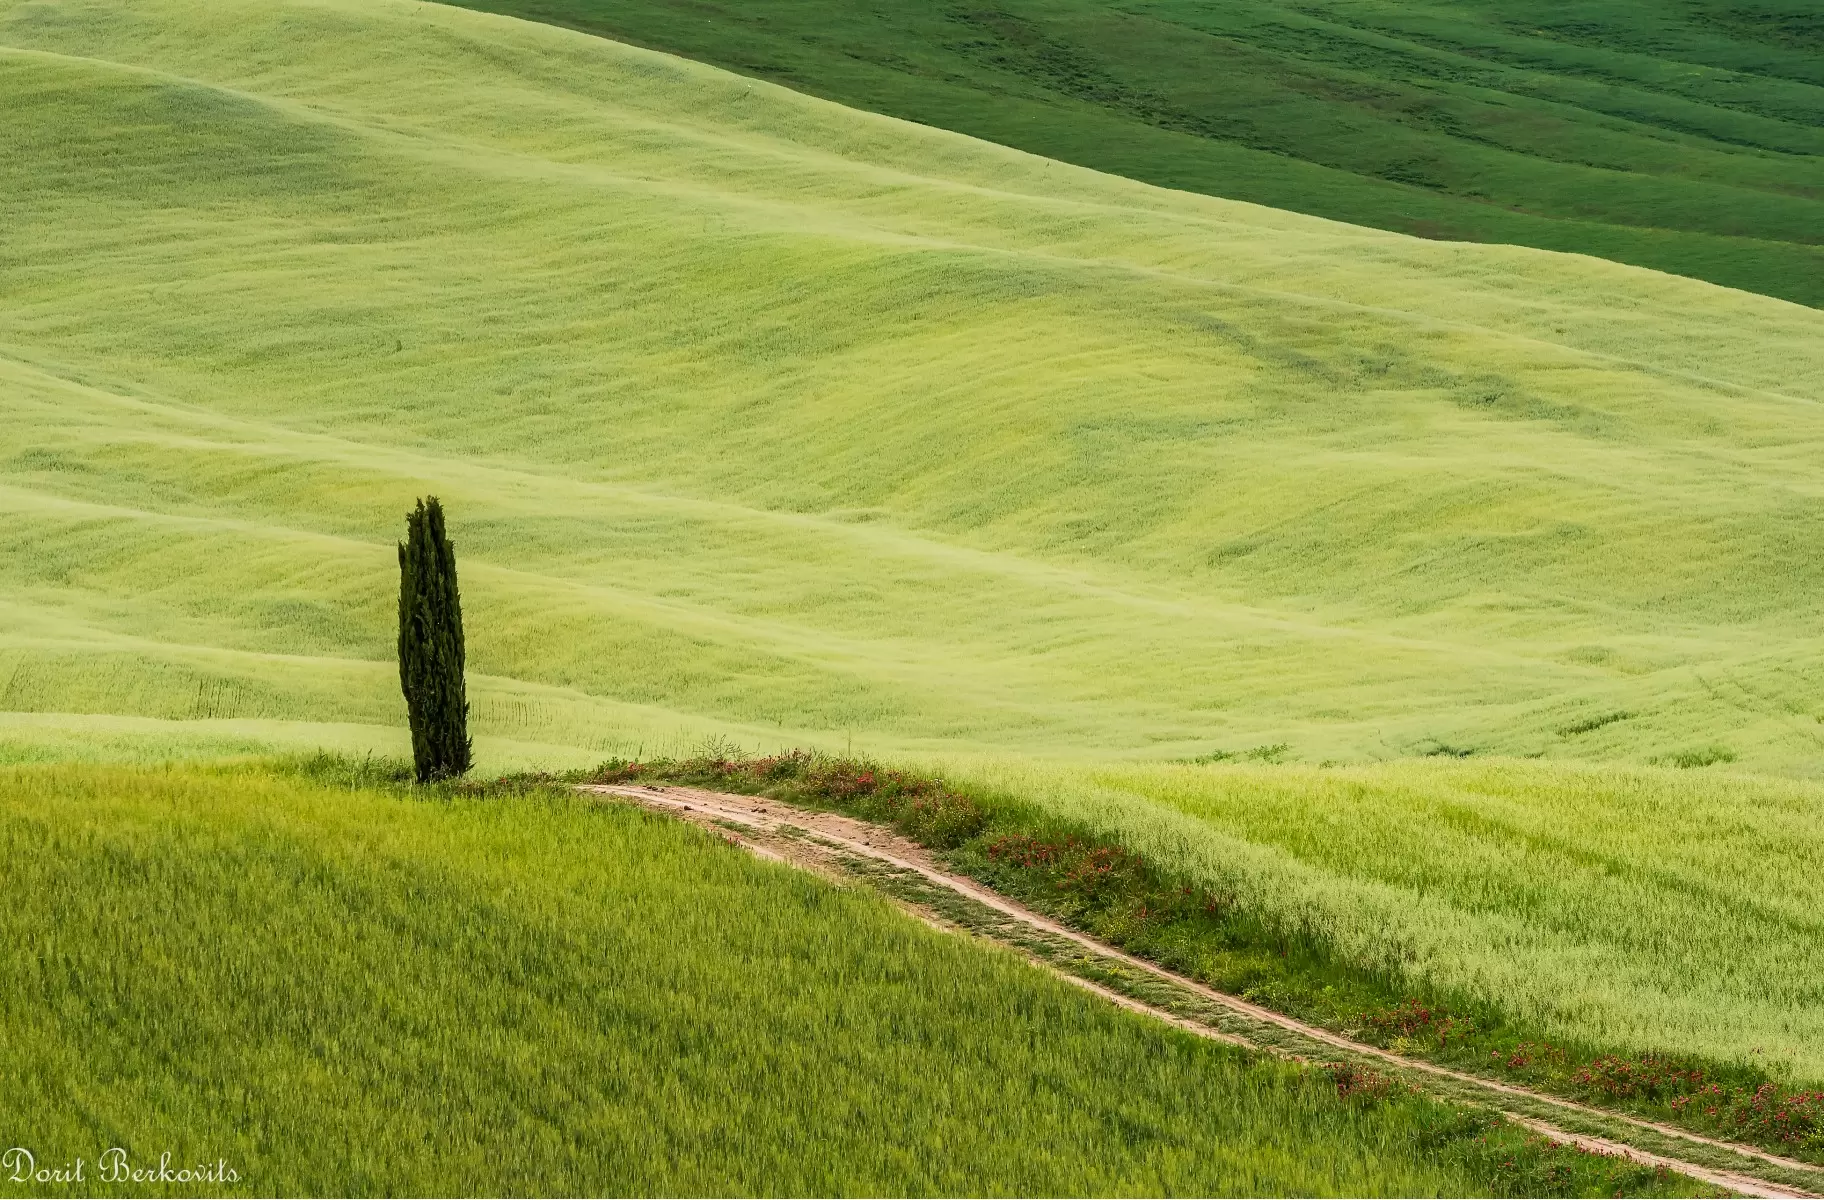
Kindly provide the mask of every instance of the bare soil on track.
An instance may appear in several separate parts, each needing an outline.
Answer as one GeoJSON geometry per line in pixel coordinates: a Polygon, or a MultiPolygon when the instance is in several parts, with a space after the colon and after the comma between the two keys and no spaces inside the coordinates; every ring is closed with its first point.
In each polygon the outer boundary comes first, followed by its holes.
{"type": "MultiPolygon", "coordinates": [[[[1479,1077],[1353,1040],[1226,993],[1119,950],[1039,914],[946,869],[923,847],[886,827],[832,813],[802,809],[768,798],[674,786],[590,785],[581,791],[623,799],[702,825],[757,854],[844,880],[853,879],[855,858],[916,876],[1048,938],[1071,944],[1103,960],[1161,980],[1267,1028],[1290,1033],[1315,1053],[1332,1050],[1379,1062],[1413,1075],[1451,1081],[1460,1099],[1465,1088],[1476,1093],[1476,1102],[1543,1136],[1596,1153],[1623,1157],[1647,1166],[1668,1168],[1746,1197],[1819,1197],[1822,1193],[1765,1178],[1749,1169],[1727,1169],[1641,1148],[1616,1139],[1566,1129],[1529,1113],[1514,1111],[1514,1100],[1619,1124],[1668,1140],[1707,1148],[1824,1182],[1824,1170],[1803,1162],[1499,1081],[1479,1077]]],[[[1207,1024],[1071,973],[1028,952],[1034,962],[1121,1007],[1146,1014],[1203,1037],[1304,1060],[1312,1055],[1207,1024]]],[[[924,907],[895,896],[930,924],[949,931],[958,927],[924,907]]]]}

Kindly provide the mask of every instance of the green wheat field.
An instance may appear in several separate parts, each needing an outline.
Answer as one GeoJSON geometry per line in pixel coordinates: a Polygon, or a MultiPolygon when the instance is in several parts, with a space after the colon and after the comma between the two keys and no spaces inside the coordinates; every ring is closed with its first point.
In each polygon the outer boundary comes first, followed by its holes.
{"type": "MultiPolygon", "coordinates": [[[[925,928],[887,905],[713,843],[694,828],[618,807],[531,800],[443,805],[246,770],[38,767],[0,775],[8,810],[0,843],[15,864],[0,925],[9,947],[40,951],[0,998],[10,1052],[0,1070],[8,1099],[7,1137],[36,1146],[93,1146],[128,1133],[136,1145],[169,1148],[179,1163],[228,1161],[253,1194],[1129,1194],[1482,1195],[1503,1178],[1527,1191],[1501,1164],[1514,1151],[1461,1136],[1459,1115],[1415,1096],[1367,1109],[1338,1104],[1325,1077],[1237,1052],[1122,1011],[1012,959],[925,928]]],[[[1700,1194],[1638,1172],[1654,1195],[1700,1194]]]]}
{"type": "Polygon", "coordinates": [[[1590,254],[1811,304],[1824,302],[1824,13],[1813,0],[1253,0],[997,0],[991,7],[926,0],[461,0],[466,6],[556,23],[722,65],[823,97],[1157,184],[1434,238],[1509,243],[1590,254]]]}
{"type": "MultiPolygon", "coordinates": [[[[920,125],[707,64],[594,36],[575,14],[516,6],[556,25],[408,0],[0,0],[0,887],[14,986],[0,991],[7,1065],[0,1142],[97,1147],[111,1137],[260,1164],[253,1191],[1483,1194],[1537,1190],[1454,1148],[1427,1102],[1339,1108],[1309,1076],[1171,1033],[899,913],[643,815],[540,799],[428,802],[272,765],[315,752],[388,761],[410,751],[395,655],[398,539],[416,497],[441,496],[460,560],[478,770],[565,769],[716,744],[865,754],[1033,803],[1314,935],[1360,969],[1497,1007],[1558,1038],[1751,1065],[1798,1086],[1824,1082],[1824,312],[1779,296],[1815,299],[1819,145],[1701,151],[1690,175],[1762,168],[1763,242],[1726,270],[1694,270],[1677,254],[1727,255],[1717,184],[1639,184],[1640,212],[1703,192],[1666,257],[1618,249],[1648,218],[1592,207],[1616,244],[1479,227],[1418,239],[1385,213],[1218,185],[1100,159],[915,109],[920,125]]],[[[1820,84],[1786,81],[1799,126],[1820,84]]]]}

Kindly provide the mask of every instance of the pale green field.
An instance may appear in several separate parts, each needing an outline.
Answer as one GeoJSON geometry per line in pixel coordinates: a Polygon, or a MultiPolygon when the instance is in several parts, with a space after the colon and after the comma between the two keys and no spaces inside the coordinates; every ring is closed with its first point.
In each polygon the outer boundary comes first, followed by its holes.
{"type": "Polygon", "coordinates": [[[1435,984],[1491,1004],[1560,1040],[1688,1052],[1755,1064],[1790,1078],[1824,1081],[1824,796],[1815,784],[1671,770],[1512,762],[1412,762],[1348,768],[1127,765],[1063,769],[1004,761],[957,765],[956,773],[1037,801],[1288,924],[1313,931],[1356,963],[1435,984]]]}
{"type": "Polygon", "coordinates": [[[467,583],[478,730],[486,737],[607,752],[724,729],[755,742],[854,742],[876,752],[971,749],[1105,757],[1183,754],[1285,741],[1302,760],[1387,758],[1434,749],[1640,759],[1720,742],[1749,764],[1809,773],[1818,762],[1824,398],[1824,313],[1597,261],[1498,247],[1432,243],[1147,187],[828,105],[699,66],[553,29],[415,3],[0,3],[0,296],[1,710],[396,726],[391,547],[412,497],[434,490],[450,505],[467,583]],[[1558,731],[1615,710],[1632,716],[1581,736],[1558,731]]]}
{"type": "Polygon", "coordinates": [[[476,725],[484,770],[680,748],[712,732],[760,747],[802,743],[967,765],[1179,854],[1195,869],[1303,882],[1255,889],[1263,905],[1311,905],[1361,955],[1412,947],[1403,969],[1500,999],[1576,1032],[1731,1054],[1755,1048],[1819,1073],[1816,923],[1780,871],[1815,868],[1820,796],[1809,784],[1730,784],[1719,770],[1824,774],[1824,312],[1585,258],[1411,239],[1127,182],[826,104],[660,55],[482,14],[387,0],[0,0],[0,709],[5,758],[213,757],[324,745],[357,753],[406,747],[393,653],[396,539],[414,496],[443,497],[462,561],[476,725]],[[1244,775],[1139,762],[1283,743],[1290,760],[1360,762],[1438,752],[1615,760],[1736,758],[1680,776],[1581,791],[1549,767],[1421,765],[1244,775]],[[1617,875],[1547,897],[1559,860],[1516,845],[1456,863],[1440,825],[1468,793],[1525,824],[1576,818],[1606,830],[1617,875]],[[1797,843],[1760,833],[1721,858],[1679,848],[1752,813],[1790,811],[1797,843]],[[1684,878],[1731,890],[1631,925],[1667,855],[1684,878]],[[1329,852],[1286,831],[1320,819],[1335,835],[1329,852]],[[1624,957],[1611,979],[1580,984],[1603,948],[1624,957]],[[1757,941],[1731,969],[1740,911],[1757,941]],[[1353,778],[1381,799],[1352,809],[1353,778]]]}

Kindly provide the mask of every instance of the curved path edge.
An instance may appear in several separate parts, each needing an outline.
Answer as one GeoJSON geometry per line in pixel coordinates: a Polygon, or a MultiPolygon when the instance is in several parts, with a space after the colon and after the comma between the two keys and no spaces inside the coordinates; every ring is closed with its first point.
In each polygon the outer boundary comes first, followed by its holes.
{"type": "MultiPolygon", "coordinates": [[[[824,845],[914,874],[1031,928],[1165,981],[1250,1019],[1353,1054],[1374,1058],[1401,1068],[1451,1080],[1497,1096],[1522,1098],[1569,1112],[1629,1125],[1667,1138],[1698,1144],[1800,1172],[1819,1173],[1823,1168],[1741,1144],[1729,1142],[1408,1057],[1306,1023],[1214,988],[1118,949],[1035,912],[962,876],[943,870],[923,848],[887,828],[836,814],[803,809],[769,798],[675,786],[582,785],[579,791],[624,799],[702,824],[733,825],[761,834],[810,833],[824,845]]],[[[1820,1194],[1755,1176],[1657,1154],[1606,1138],[1572,1132],[1491,1104],[1510,1120],[1543,1136],[1589,1151],[1672,1170],[1746,1196],[1818,1199],[1820,1194]]],[[[1060,977],[1128,1010],[1141,1012],[1202,1037],[1283,1055],[1289,1052],[1206,1026],[1041,962],[1060,977]]],[[[772,847],[736,838],[747,849],[783,862],[796,860],[772,847]]]]}

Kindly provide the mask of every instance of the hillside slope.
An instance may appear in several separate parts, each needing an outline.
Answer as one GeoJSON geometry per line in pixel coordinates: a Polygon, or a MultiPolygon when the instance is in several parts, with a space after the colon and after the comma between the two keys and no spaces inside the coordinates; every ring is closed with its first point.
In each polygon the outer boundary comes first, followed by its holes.
{"type": "Polygon", "coordinates": [[[1310,761],[1449,751],[1632,758],[1715,754],[1800,773],[1820,763],[1824,313],[1579,256],[1417,239],[1145,186],[873,115],[578,33],[435,5],[347,0],[0,0],[0,697],[14,755],[137,745],[397,744],[393,543],[412,497],[435,491],[451,509],[467,598],[477,726],[489,761],[574,759],[710,732],[874,750],[1168,756],[1277,744],[1310,761]]]}
{"type": "Polygon", "coordinates": [[[1342,1098],[1329,1076],[1221,1046],[1121,1010],[1005,953],[931,930],[873,895],[752,858],[698,831],[621,807],[535,796],[434,802],[253,771],[63,768],[0,772],[0,842],[13,866],[0,881],[9,984],[0,998],[9,1139],[52,1168],[86,1157],[88,1186],[24,1186],[22,1194],[108,1194],[95,1175],[97,1147],[120,1146],[135,1166],[225,1164],[231,1186],[168,1186],[171,1195],[690,1194],[1550,1194],[1707,1194],[1687,1181],[1526,1145],[1516,1131],[1484,1138],[1485,1121],[1411,1096],[1372,1106],[1342,1098]]]}
{"type": "Polygon", "coordinates": [[[1616,0],[1579,4],[1469,0],[1004,0],[989,7],[909,0],[459,0],[471,7],[539,19],[702,59],[809,93],[1155,183],[1431,237],[1519,244],[1602,256],[1822,306],[1824,290],[1824,20],[1806,0],[1616,0]]]}

